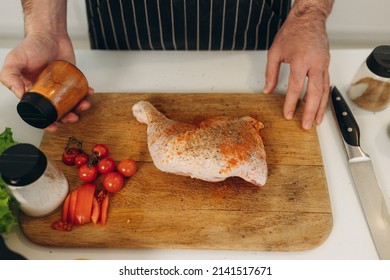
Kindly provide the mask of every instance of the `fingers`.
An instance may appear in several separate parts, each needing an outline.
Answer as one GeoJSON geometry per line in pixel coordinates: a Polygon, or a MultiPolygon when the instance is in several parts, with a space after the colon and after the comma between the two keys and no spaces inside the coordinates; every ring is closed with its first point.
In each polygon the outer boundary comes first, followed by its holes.
{"type": "Polygon", "coordinates": [[[12,66],[4,66],[0,74],[0,82],[16,95],[19,99],[22,97],[25,92],[25,85],[21,77],[21,70],[16,66],[10,65],[12,66]]]}
{"type": "Polygon", "coordinates": [[[94,93],[94,89],[91,87],[89,87],[88,90],[88,95],[92,95],[94,93]]]}
{"type": "Polygon", "coordinates": [[[80,102],[74,110],[73,109],[74,114],[78,114],[77,115],[83,112],[84,111],[88,110],[91,106],[91,104],[86,100],[84,100],[80,102]]]}
{"type": "MultiPolygon", "coordinates": [[[[74,110],[74,112],[71,112],[65,115],[60,121],[61,123],[66,124],[76,123],[79,119],[79,117],[78,115],[84,111],[88,110],[91,106],[91,105],[88,101],[84,100],[80,102],[80,103],[74,110]]],[[[44,131],[53,132],[57,131],[58,127],[57,123],[54,123],[44,129],[46,130],[44,131]]]]}
{"type": "Polygon", "coordinates": [[[302,118],[302,129],[310,129],[313,123],[317,124],[317,125],[321,123],[326,110],[329,94],[329,84],[330,84],[328,71],[322,68],[314,67],[309,70],[308,76],[308,80],[307,91],[305,97],[305,103],[304,110],[302,118]]]}
{"type": "MultiPolygon", "coordinates": [[[[73,111],[65,115],[60,121],[60,122],[64,124],[75,123],[79,120],[79,116],[78,115],[87,110],[91,107],[91,103],[86,100],[82,100],[76,107],[73,111]]],[[[51,132],[56,132],[58,128],[57,123],[54,123],[46,128],[45,130],[51,132]]],[[[92,95],[94,93],[94,89],[90,87],[89,87],[88,91],[88,95],[92,95]]]]}
{"type": "Polygon", "coordinates": [[[307,90],[305,100],[304,110],[302,118],[302,128],[307,130],[311,128],[316,118],[316,116],[320,106],[323,94],[323,74],[322,70],[316,70],[311,69],[308,75],[307,90]]]}
{"type": "Polygon", "coordinates": [[[318,109],[315,121],[318,126],[322,121],[326,110],[326,108],[328,103],[329,93],[330,82],[329,73],[328,71],[324,71],[323,77],[324,75],[323,82],[323,92],[322,97],[320,103],[319,109],[318,109]]]}
{"type": "Polygon", "coordinates": [[[278,82],[278,77],[280,69],[281,59],[280,61],[279,56],[274,55],[274,53],[271,49],[268,54],[267,66],[266,67],[265,85],[263,91],[263,93],[269,94],[270,93],[274,90],[278,82]]]}
{"type": "Polygon", "coordinates": [[[295,63],[290,64],[290,73],[286,97],[283,109],[283,113],[285,118],[289,120],[293,118],[298,101],[304,86],[305,79],[307,74],[307,68],[303,65],[295,63]]]}
{"type": "Polygon", "coordinates": [[[306,130],[310,129],[314,123],[319,124],[321,123],[326,110],[329,94],[329,72],[321,67],[314,66],[310,67],[303,65],[305,64],[292,63],[290,66],[290,73],[288,86],[283,112],[286,119],[292,119],[296,109],[297,104],[303,89],[306,77],[307,77],[307,87],[304,99],[305,103],[304,106],[304,110],[301,122],[302,128],[306,130]]]}
{"type": "MultiPolygon", "coordinates": [[[[329,78],[328,72],[323,70],[321,61],[317,61],[318,64],[309,62],[305,57],[299,56],[294,59],[288,59],[290,66],[290,73],[285,102],[283,108],[283,113],[286,119],[291,120],[294,115],[298,101],[304,88],[306,77],[308,78],[307,87],[307,92],[305,96],[305,100],[306,102],[301,122],[302,128],[306,130],[310,129],[315,121],[316,124],[322,123],[321,122],[326,109],[328,96],[329,78]]],[[[280,52],[277,48],[271,49],[268,53],[268,59],[266,69],[266,80],[263,92],[267,94],[272,92],[275,88],[278,82],[278,78],[281,64],[283,60],[280,55],[280,52]]]]}
{"type": "MultiPolygon", "coordinates": [[[[64,116],[60,121],[60,122],[65,124],[72,123],[76,123],[79,119],[78,115],[72,112],[64,116]]],[[[57,131],[58,127],[57,123],[54,123],[45,128],[45,131],[52,132],[53,132],[57,131]]]]}
{"type": "Polygon", "coordinates": [[[53,132],[57,131],[58,127],[55,123],[53,124],[52,124],[46,128],[45,127],[45,131],[52,132],[53,132]]]}

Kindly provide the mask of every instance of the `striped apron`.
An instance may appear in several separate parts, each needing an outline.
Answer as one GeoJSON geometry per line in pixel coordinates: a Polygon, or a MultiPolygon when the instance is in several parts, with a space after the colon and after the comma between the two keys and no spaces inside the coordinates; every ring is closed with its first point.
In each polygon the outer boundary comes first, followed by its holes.
{"type": "Polygon", "coordinates": [[[130,50],[260,50],[269,49],[277,32],[286,18],[291,6],[291,0],[86,0],[91,49],[130,50]]]}

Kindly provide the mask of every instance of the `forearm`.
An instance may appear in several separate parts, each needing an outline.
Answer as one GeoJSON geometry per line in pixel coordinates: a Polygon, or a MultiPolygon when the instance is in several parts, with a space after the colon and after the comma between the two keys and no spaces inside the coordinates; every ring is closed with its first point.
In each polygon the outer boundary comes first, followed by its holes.
{"type": "Polygon", "coordinates": [[[315,20],[320,20],[325,22],[332,10],[334,0],[295,0],[292,9],[293,14],[297,17],[301,17],[304,15],[312,15],[314,21],[315,20]]]}
{"type": "Polygon", "coordinates": [[[24,15],[24,20],[25,34],[27,35],[32,32],[37,33],[49,33],[59,35],[67,34],[67,0],[22,0],[22,4],[24,15]]]}

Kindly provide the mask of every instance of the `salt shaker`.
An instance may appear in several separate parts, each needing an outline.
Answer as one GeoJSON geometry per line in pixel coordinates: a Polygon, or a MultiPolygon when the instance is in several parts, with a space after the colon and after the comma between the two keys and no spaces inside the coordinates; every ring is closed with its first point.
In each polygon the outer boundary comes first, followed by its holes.
{"type": "Polygon", "coordinates": [[[372,111],[379,111],[384,109],[390,104],[390,46],[384,45],[375,48],[361,65],[355,75],[348,91],[348,96],[355,104],[364,109],[372,111]]]}
{"type": "Polygon", "coordinates": [[[33,145],[29,144],[16,144],[5,150],[0,156],[0,173],[6,185],[7,189],[17,202],[21,211],[27,215],[33,217],[41,217],[46,216],[52,213],[60,207],[65,199],[69,191],[69,185],[64,175],[54,162],[41,151],[33,145]]]}
{"type": "Polygon", "coordinates": [[[37,128],[45,128],[56,121],[60,119],[77,106],[88,94],[88,82],[83,74],[77,67],[70,63],[62,60],[57,60],[48,65],[40,74],[37,79],[23,96],[17,107],[18,115],[27,123],[37,128]]]}

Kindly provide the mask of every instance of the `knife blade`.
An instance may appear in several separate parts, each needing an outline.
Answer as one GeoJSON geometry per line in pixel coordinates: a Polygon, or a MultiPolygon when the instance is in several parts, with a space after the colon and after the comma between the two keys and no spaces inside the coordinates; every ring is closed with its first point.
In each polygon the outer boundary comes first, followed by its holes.
{"type": "Polygon", "coordinates": [[[380,259],[390,259],[390,213],[384,195],[376,177],[372,162],[370,156],[364,152],[360,145],[360,129],[351,111],[339,90],[335,86],[331,86],[330,90],[331,102],[334,114],[337,121],[346,151],[350,170],[365,216],[373,240],[380,259]]]}

